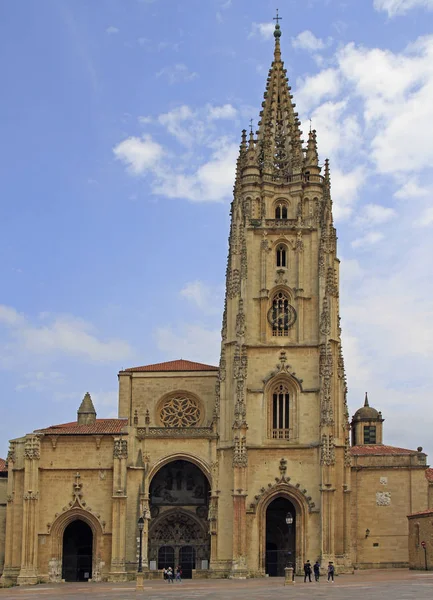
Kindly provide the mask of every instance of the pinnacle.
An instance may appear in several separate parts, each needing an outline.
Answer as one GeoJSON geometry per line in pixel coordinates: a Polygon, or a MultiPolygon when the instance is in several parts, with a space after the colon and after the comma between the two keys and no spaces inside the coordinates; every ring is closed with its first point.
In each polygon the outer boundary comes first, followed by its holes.
{"type": "Polygon", "coordinates": [[[369,407],[368,394],[369,393],[365,392],[365,398],[364,407],[369,407]]]}
{"type": "Polygon", "coordinates": [[[96,418],[96,412],[90,395],[87,391],[77,412],[78,418],[78,424],[88,424],[94,422],[96,418]]]}
{"type": "Polygon", "coordinates": [[[310,167],[318,167],[318,162],[317,141],[316,130],[310,130],[309,135],[306,153],[305,166],[310,167]]]}

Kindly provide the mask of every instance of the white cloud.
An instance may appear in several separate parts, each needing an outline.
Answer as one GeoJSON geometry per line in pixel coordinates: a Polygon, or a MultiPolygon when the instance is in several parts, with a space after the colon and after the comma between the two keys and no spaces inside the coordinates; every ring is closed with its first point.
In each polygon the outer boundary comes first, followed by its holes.
{"type": "Polygon", "coordinates": [[[423,8],[433,10],[433,0],[374,0],[374,8],[378,11],[383,11],[387,12],[389,17],[392,17],[405,14],[410,10],[416,8],[423,8]]]}
{"type": "Polygon", "coordinates": [[[322,39],[318,38],[309,30],[305,30],[297,35],[295,38],[292,38],[292,46],[297,49],[307,50],[308,51],[315,52],[323,49],[327,46],[329,42],[326,44],[322,39]]]}
{"type": "Polygon", "coordinates": [[[331,175],[332,197],[334,201],[334,217],[336,221],[345,219],[352,214],[361,187],[364,183],[365,177],[365,172],[363,167],[360,166],[348,172],[344,172],[337,168],[332,168],[331,175]]]}
{"type": "Polygon", "coordinates": [[[170,327],[158,328],[155,333],[156,342],[158,349],[165,353],[168,359],[186,358],[207,364],[218,365],[221,344],[220,333],[220,329],[208,329],[200,325],[194,324],[185,324],[174,330],[170,327]]]}
{"type": "Polygon", "coordinates": [[[18,315],[14,308],[6,306],[0,306],[0,314],[7,330],[6,337],[2,343],[1,354],[5,356],[10,355],[4,362],[5,365],[11,364],[15,359],[22,358],[29,355],[37,356],[50,355],[65,355],[74,356],[97,362],[109,362],[127,358],[132,354],[129,344],[121,340],[110,340],[104,341],[98,338],[93,326],[86,321],[70,315],[47,315],[40,317],[39,321],[33,321],[23,315],[18,315]]]}
{"type": "Polygon", "coordinates": [[[433,207],[427,207],[422,213],[419,219],[416,220],[415,223],[416,226],[424,227],[429,226],[433,224],[433,207]]]}
{"type": "Polygon", "coordinates": [[[15,387],[16,391],[21,391],[27,389],[33,389],[39,391],[44,390],[49,388],[53,385],[57,385],[64,382],[64,376],[60,373],[55,371],[47,372],[39,371],[25,374],[23,382],[19,384],[15,387]]]}
{"type": "Polygon", "coordinates": [[[272,22],[258,23],[253,22],[249,37],[249,38],[254,37],[259,37],[264,40],[267,40],[271,38],[275,30],[275,26],[272,22]]]}
{"type": "Polygon", "coordinates": [[[113,152],[116,158],[126,165],[130,173],[138,176],[155,167],[163,155],[163,148],[158,143],[154,141],[150,135],[145,135],[141,138],[132,136],[121,142],[113,148],[113,152]]]}
{"type": "Polygon", "coordinates": [[[211,315],[214,314],[221,314],[223,306],[223,295],[224,291],[223,287],[214,288],[214,286],[210,286],[199,280],[187,283],[180,292],[180,295],[190,301],[201,311],[205,314],[211,315]]]}
{"type": "Polygon", "coordinates": [[[236,162],[238,151],[238,145],[230,143],[224,139],[219,141],[209,160],[201,165],[193,173],[177,173],[165,170],[160,172],[158,177],[154,184],[154,192],[170,198],[182,198],[196,202],[218,202],[226,200],[231,196],[234,179],[236,162]]]}
{"type": "Polygon", "coordinates": [[[363,236],[354,240],[351,244],[353,248],[363,248],[371,246],[379,242],[384,239],[384,234],[380,232],[376,231],[370,231],[363,236]]]}
{"type": "Polygon", "coordinates": [[[325,97],[334,98],[340,93],[340,77],[337,69],[330,68],[322,71],[315,75],[305,77],[304,79],[298,80],[297,85],[296,97],[297,105],[302,108],[302,112],[307,112],[311,107],[319,104],[325,97]]]}
{"type": "Polygon", "coordinates": [[[230,104],[225,104],[221,106],[213,106],[211,105],[207,106],[209,119],[213,120],[226,119],[235,119],[238,113],[236,109],[230,104]]]}
{"type": "Polygon", "coordinates": [[[427,188],[421,187],[415,179],[410,179],[404,183],[402,187],[394,193],[394,197],[399,199],[418,198],[429,196],[432,192],[427,188]]]}
{"type": "Polygon", "coordinates": [[[394,209],[389,207],[385,207],[381,205],[369,203],[363,206],[360,214],[357,220],[357,224],[366,227],[373,226],[385,223],[389,221],[394,218],[397,214],[394,209]]]}
{"type": "Polygon", "coordinates": [[[170,85],[172,84],[191,81],[198,77],[198,73],[190,71],[186,65],[182,63],[177,64],[165,67],[155,74],[157,78],[162,77],[166,79],[170,85]]]}
{"type": "Polygon", "coordinates": [[[107,34],[111,35],[119,33],[119,29],[117,27],[113,26],[110,26],[105,30],[107,34]]]}

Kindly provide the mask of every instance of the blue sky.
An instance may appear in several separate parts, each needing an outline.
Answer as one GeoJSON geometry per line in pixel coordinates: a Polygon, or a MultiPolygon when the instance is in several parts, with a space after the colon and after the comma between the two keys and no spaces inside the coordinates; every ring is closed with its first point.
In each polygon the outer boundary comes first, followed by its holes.
{"type": "Polygon", "coordinates": [[[342,280],[341,309],[351,413],[362,404],[364,391],[368,389],[371,403],[384,413],[385,442],[406,447],[423,446],[432,453],[433,333],[432,274],[433,184],[433,0],[184,0],[43,0],[32,2],[4,0],[0,8],[0,64],[3,84],[0,99],[0,165],[1,229],[0,360],[3,414],[0,423],[0,457],[7,453],[7,440],[42,426],[73,420],[85,391],[92,393],[99,416],[116,416],[117,373],[121,368],[183,357],[217,364],[233,171],[241,129],[257,119],[273,50],[272,19],[279,5],[282,22],[282,53],[305,130],[310,117],[317,132],[321,159],[330,158],[342,280]]]}

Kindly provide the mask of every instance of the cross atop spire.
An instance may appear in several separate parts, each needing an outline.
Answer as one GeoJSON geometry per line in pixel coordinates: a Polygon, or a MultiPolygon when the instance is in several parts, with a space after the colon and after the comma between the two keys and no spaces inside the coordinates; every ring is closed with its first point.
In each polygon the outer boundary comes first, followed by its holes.
{"type": "Polygon", "coordinates": [[[279,10],[277,7],[276,12],[276,17],[275,17],[272,19],[276,21],[276,25],[278,26],[279,24],[279,20],[282,20],[282,17],[279,16],[279,10]]]}

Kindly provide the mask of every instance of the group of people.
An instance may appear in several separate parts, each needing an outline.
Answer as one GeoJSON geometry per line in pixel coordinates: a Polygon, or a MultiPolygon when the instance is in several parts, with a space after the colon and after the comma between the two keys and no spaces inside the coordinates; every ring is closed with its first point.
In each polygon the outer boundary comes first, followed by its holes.
{"type": "MultiPolygon", "coordinates": [[[[304,565],[304,582],[306,582],[308,577],[309,582],[312,581],[311,577],[313,571],[314,573],[315,581],[319,583],[320,575],[320,564],[318,559],[312,567],[311,563],[308,559],[304,565]]],[[[333,562],[329,562],[327,569],[327,581],[334,582],[334,576],[335,570],[333,562]]]]}
{"type": "Polygon", "coordinates": [[[166,579],[168,583],[173,583],[174,581],[175,580],[181,582],[182,580],[182,570],[180,566],[181,565],[177,566],[175,571],[171,567],[165,568],[163,570],[163,574],[165,581],[166,579]]]}

